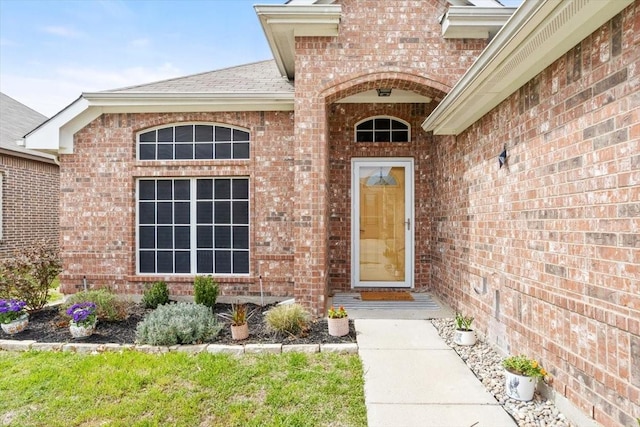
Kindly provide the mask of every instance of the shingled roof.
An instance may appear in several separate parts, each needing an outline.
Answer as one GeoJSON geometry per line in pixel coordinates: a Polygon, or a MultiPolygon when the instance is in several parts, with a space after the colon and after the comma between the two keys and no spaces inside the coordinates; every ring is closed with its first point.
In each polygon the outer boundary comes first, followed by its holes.
{"type": "Polygon", "coordinates": [[[26,134],[48,119],[47,117],[30,108],[5,94],[0,92],[0,152],[21,157],[36,158],[39,160],[51,162],[54,156],[27,149],[17,144],[26,134]]]}
{"type": "Polygon", "coordinates": [[[281,76],[273,59],[259,62],[242,65],[171,79],[145,84],[105,91],[105,93],[225,93],[249,94],[254,93],[273,93],[294,92],[293,84],[281,76]]]}
{"type": "Polygon", "coordinates": [[[46,120],[48,118],[5,94],[0,92],[0,144],[4,147],[15,147],[17,141],[30,131],[46,120]]]}

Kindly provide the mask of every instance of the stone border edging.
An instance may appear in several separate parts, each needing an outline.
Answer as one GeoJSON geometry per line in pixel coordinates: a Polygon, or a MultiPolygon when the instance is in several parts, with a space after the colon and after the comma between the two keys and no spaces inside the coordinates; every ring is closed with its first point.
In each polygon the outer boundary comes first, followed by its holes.
{"type": "Polygon", "coordinates": [[[101,344],[74,342],[61,343],[57,342],[50,343],[27,340],[20,341],[14,340],[0,340],[0,350],[19,352],[32,350],[41,351],[57,351],[90,354],[128,350],[138,351],[151,354],[161,354],[171,352],[183,352],[191,354],[197,354],[205,351],[214,354],[230,354],[234,355],[251,354],[276,354],[293,352],[306,353],[325,353],[358,354],[358,343],[297,344],[247,344],[241,345],[207,344],[162,346],[126,344],[101,344]]]}

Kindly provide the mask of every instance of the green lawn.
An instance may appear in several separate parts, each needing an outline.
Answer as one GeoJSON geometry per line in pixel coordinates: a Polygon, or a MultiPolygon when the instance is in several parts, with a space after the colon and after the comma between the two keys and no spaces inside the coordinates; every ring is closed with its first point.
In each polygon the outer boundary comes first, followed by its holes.
{"type": "Polygon", "coordinates": [[[366,414],[364,402],[362,365],[357,355],[287,353],[279,355],[248,355],[237,357],[204,353],[195,356],[176,352],[158,355],[126,351],[121,353],[107,353],[92,355],[52,352],[0,353],[0,425],[21,426],[250,426],[366,426],[366,414]]]}

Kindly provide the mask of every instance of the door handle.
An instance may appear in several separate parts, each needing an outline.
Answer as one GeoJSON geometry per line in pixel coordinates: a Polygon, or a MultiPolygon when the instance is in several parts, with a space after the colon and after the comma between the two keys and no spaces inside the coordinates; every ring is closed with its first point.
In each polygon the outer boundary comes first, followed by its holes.
{"type": "Polygon", "coordinates": [[[407,218],[407,222],[406,220],[405,223],[407,226],[407,230],[411,231],[411,222],[410,218],[407,218]]]}

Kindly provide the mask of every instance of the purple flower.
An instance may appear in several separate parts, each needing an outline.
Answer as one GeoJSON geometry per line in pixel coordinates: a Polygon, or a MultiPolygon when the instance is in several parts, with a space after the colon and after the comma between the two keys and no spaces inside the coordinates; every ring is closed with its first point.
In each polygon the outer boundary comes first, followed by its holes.
{"type": "Polygon", "coordinates": [[[81,325],[87,326],[91,324],[95,321],[96,317],[96,304],[92,302],[80,302],[82,303],[77,303],[71,306],[66,312],[72,318],[72,322],[76,324],[81,325]]]}
{"type": "Polygon", "coordinates": [[[22,316],[25,312],[26,302],[24,301],[13,299],[8,300],[2,299],[0,302],[0,323],[9,323],[18,318],[22,316]]]}

